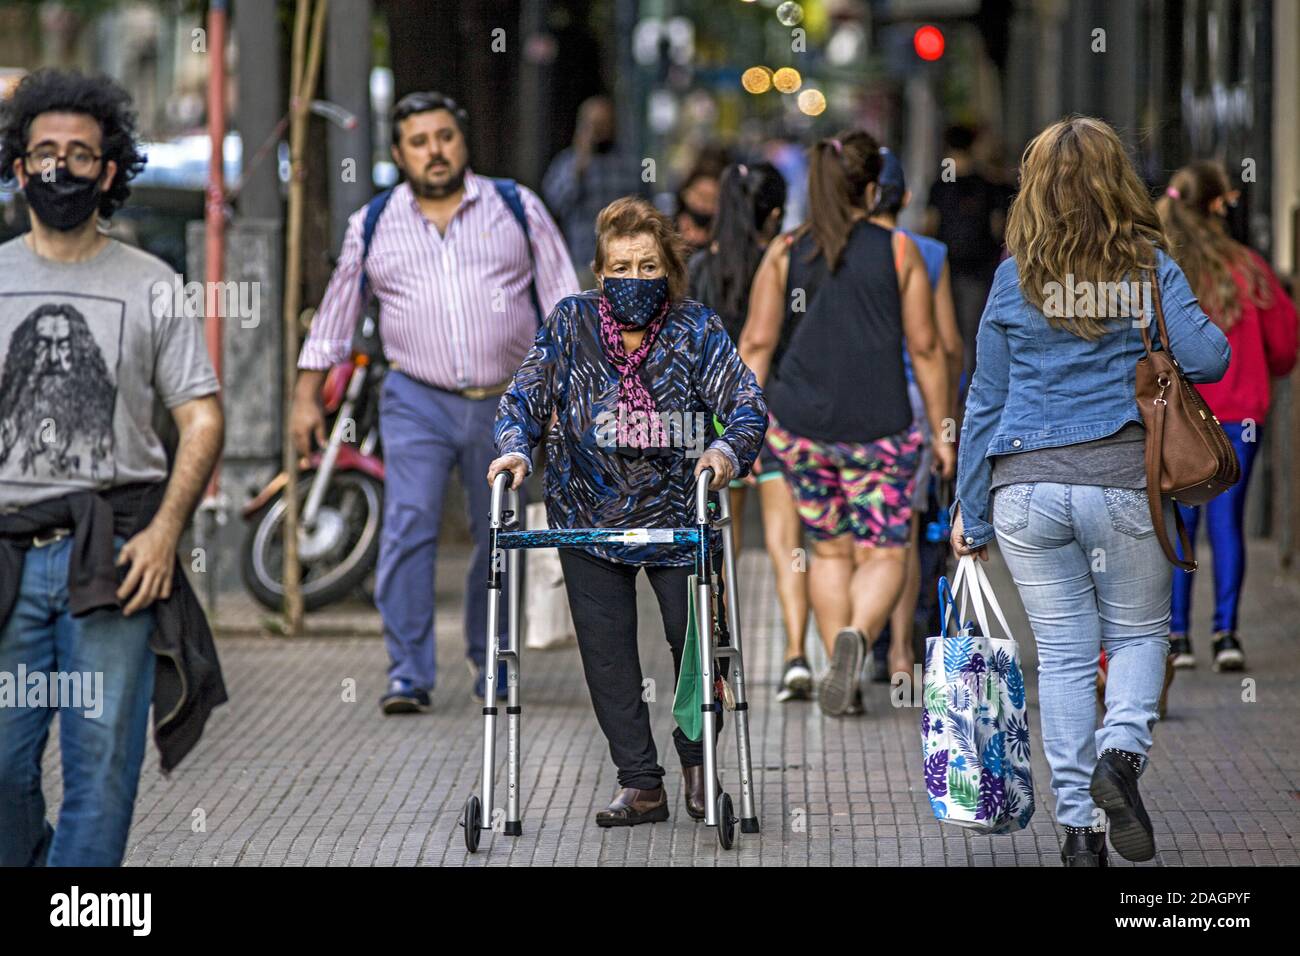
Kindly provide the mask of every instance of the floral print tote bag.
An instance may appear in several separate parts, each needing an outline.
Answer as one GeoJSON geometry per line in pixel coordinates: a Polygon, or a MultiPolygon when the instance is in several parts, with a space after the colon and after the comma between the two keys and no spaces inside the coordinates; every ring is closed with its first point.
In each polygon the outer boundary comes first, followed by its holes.
{"type": "Polygon", "coordinates": [[[1035,808],[1024,680],[1018,649],[983,568],[972,555],[960,558],[950,591],[946,577],[939,580],[942,632],[926,641],[922,722],[924,773],[930,803],[937,819],[987,834],[1009,833],[1027,826],[1035,808]],[[986,601],[1006,637],[992,637],[986,612],[986,601]],[[955,596],[961,596],[961,610],[954,628],[950,628],[955,596]],[[967,617],[968,600],[974,604],[979,631],[967,617]]]}

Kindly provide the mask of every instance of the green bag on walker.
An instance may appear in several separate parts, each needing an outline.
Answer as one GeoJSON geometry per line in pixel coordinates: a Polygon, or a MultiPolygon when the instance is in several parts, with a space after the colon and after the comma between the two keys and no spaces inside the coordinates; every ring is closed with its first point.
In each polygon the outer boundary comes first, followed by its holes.
{"type": "Polygon", "coordinates": [[[698,576],[693,575],[688,578],[688,620],[680,669],[677,681],[673,706],[675,722],[689,740],[696,741],[702,739],[702,715],[700,707],[701,682],[702,678],[698,646],[698,629],[696,619],[696,589],[699,581],[698,576]]]}

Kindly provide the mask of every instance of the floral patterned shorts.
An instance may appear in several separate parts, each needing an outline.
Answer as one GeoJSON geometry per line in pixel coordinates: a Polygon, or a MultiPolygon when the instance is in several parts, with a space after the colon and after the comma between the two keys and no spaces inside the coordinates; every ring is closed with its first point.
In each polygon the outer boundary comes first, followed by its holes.
{"type": "Polygon", "coordinates": [[[908,545],[913,493],[923,442],[922,432],[913,425],[901,433],[868,443],[822,442],[794,435],[771,418],[766,437],[767,448],[779,462],[795,498],[802,522],[815,539],[828,540],[851,532],[857,544],[876,548],[908,545]]]}

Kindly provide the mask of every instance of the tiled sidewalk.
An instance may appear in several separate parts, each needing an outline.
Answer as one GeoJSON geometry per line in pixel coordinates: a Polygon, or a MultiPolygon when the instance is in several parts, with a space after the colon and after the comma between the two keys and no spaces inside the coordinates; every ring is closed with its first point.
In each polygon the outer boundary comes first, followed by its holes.
{"type": "MultiPolygon", "coordinates": [[[[369,636],[325,636],[300,639],[224,636],[219,645],[233,700],[213,717],[201,745],[169,780],[162,777],[150,748],[126,862],[132,865],[530,865],[1060,865],[1046,767],[1036,747],[1034,769],[1040,804],[1030,828],[1012,836],[980,837],[934,822],[919,769],[918,709],[890,707],[888,687],[871,685],[866,718],[830,720],[812,703],[775,704],[771,691],[780,667],[777,608],[765,555],[751,550],[743,556],[741,581],[752,703],[751,734],[762,834],[737,834],[737,848],[722,852],[713,830],[686,817],[670,738],[672,685],[669,658],[652,600],[642,594],[642,650],[646,674],[658,680],[655,732],[672,797],[669,823],[602,831],[591,819],[616,789],[615,773],[591,711],[576,649],[526,653],[524,663],[523,836],[485,835],[478,856],[467,855],[457,821],[478,777],[482,721],[463,659],[457,600],[461,571],[448,569],[439,580],[445,611],[439,614],[441,675],[431,715],[384,719],[375,704],[384,682],[385,657],[373,614],[351,611],[315,619],[320,633],[359,631],[369,636]]],[[[1213,674],[1204,656],[1199,670],[1179,674],[1143,787],[1160,848],[1153,865],[1255,865],[1300,863],[1300,644],[1295,621],[1300,585],[1277,572],[1272,550],[1263,543],[1254,548],[1242,629],[1256,701],[1243,703],[1242,675],[1213,674]]],[[[994,578],[1021,639],[1027,674],[1034,675],[1034,647],[1005,571],[995,565],[994,578]]],[[[1203,575],[1197,590],[1198,651],[1208,652],[1209,575],[1203,575]]],[[[736,798],[735,736],[726,728],[722,738],[723,783],[736,798]]],[[[254,629],[260,613],[229,604],[222,617],[235,631],[254,629]]],[[[46,756],[46,792],[55,808],[60,787],[56,746],[46,756]]],[[[504,731],[498,765],[503,779],[504,731]]]]}

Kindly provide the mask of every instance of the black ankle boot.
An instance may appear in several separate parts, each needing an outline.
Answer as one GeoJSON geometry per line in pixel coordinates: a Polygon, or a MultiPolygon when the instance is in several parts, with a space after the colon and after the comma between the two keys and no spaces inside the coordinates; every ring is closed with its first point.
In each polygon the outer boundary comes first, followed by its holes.
{"type": "Polygon", "coordinates": [[[1108,750],[1099,757],[1090,785],[1090,793],[1095,804],[1104,811],[1109,821],[1110,839],[1117,852],[1128,861],[1140,862],[1153,859],[1155,851],[1152,825],[1138,790],[1138,772],[1120,752],[1108,750]]]}
{"type": "Polygon", "coordinates": [[[1108,867],[1106,836],[1105,831],[1091,831],[1083,833],[1068,832],[1061,851],[1063,865],[1067,867],[1108,867]]]}

